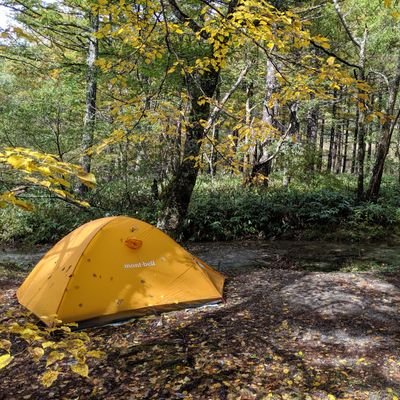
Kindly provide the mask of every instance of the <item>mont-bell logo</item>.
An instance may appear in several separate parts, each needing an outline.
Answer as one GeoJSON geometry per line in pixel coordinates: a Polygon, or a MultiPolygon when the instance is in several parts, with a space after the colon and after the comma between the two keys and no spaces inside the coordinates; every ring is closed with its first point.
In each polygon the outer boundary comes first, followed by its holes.
{"type": "Polygon", "coordinates": [[[125,269],[137,268],[152,267],[156,266],[156,264],[155,260],[152,260],[148,261],[143,261],[138,263],[134,263],[126,264],[124,266],[125,269]]]}

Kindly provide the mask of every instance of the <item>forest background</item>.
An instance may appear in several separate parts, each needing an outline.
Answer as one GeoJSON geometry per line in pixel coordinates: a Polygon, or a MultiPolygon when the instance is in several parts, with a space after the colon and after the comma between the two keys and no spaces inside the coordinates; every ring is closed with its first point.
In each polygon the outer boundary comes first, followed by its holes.
{"type": "Polygon", "coordinates": [[[400,142],[398,93],[400,86],[400,8],[397,1],[333,0],[297,1],[210,0],[108,1],[67,0],[63,1],[1,0],[1,12],[10,15],[0,32],[0,183],[1,187],[0,238],[2,242],[33,244],[53,242],[87,220],[107,215],[130,215],[156,224],[181,239],[212,240],[283,237],[287,238],[374,239],[395,235],[400,225],[400,142]]]}

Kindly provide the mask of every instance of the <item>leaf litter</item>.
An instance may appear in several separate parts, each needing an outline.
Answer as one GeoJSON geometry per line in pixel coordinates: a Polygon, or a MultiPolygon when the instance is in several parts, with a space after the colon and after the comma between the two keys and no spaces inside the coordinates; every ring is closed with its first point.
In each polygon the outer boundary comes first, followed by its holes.
{"type": "MultiPolygon", "coordinates": [[[[166,313],[132,320],[124,324],[88,329],[92,350],[99,357],[88,359],[88,369],[82,364],[69,364],[61,358],[55,362],[65,363],[60,372],[46,371],[46,359],[38,348],[31,351],[17,338],[9,345],[13,358],[3,357],[8,353],[4,349],[0,354],[8,365],[0,370],[0,399],[233,399],[386,399],[397,400],[400,391],[400,278],[394,274],[304,272],[280,261],[279,268],[248,268],[230,273],[225,292],[226,303],[211,307],[203,307],[166,313]]],[[[14,294],[18,283],[7,278],[1,282],[2,292],[0,298],[0,316],[5,315],[7,310],[20,307],[14,294]]],[[[27,322],[37,323],[33,316],[26,316],[27,322]]]]}

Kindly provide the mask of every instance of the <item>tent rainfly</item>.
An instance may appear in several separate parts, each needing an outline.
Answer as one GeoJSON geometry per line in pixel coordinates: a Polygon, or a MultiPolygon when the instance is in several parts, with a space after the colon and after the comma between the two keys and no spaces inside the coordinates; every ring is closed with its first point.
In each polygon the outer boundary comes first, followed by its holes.
{"type": "Polygon", "coordinates": [[[18,301],[47,324],[52,325],[56,319],[65,323],[78,322],[80,326],[93,326],[151,313],[221,301],[225,277],[189,253],[168,236],[155,227],[137,219],[121,216],[97,219],[81,226],[63,238],[42,258],[17,291],[18,301]]]}

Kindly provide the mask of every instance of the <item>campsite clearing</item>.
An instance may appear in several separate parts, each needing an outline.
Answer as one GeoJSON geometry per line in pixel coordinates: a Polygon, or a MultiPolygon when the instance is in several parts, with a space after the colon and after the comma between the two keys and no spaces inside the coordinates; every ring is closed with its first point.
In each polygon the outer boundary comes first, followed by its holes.
{"type": "MultiPolygon", "coordinates": [[[[271,265],[235,268],[223,271],[229,275],[225,290],[226,304],[173,312],[134,320],[123,325],[102,327],[88,330],[93,348],[105,351],[107,355],[103,359],[89,361],[89,378],[82,378],[69,372],[69,365],[62,365],[65,371],[48,390],[40,385],[39,377],[45,370],[45,360],[35,364],[21,342],[13,343],[15,358],[0,374],[0,399],[168,399],[308,399],[394,399],[400,389],[400,278],[393,274],[354,273],[305,271],[294,262],[283,256],[277,256],[271,265]]],[[[7,278],[2,282],[0,314],[11,307],[19,308],[15,295],[18,281],[7,278]]]]}

